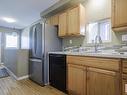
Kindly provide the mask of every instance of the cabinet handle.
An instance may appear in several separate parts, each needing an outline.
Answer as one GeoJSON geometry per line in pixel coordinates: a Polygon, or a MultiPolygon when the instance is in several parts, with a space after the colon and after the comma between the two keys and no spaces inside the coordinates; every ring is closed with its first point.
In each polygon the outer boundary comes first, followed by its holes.
{"type": "Polygon", "coordinates": [[[125,94],[127,94],[127,84],[125,84],[125,94]]]}

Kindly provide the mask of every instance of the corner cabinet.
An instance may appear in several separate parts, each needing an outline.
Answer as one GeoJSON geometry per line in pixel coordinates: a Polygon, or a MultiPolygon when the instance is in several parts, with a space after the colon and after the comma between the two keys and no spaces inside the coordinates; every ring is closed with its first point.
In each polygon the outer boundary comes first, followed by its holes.
{"type": "Polygon", "coordinates": [[[127,31],[127,0],[112,0],[112,27],[114,31],[127,31]]]}
{"type": "Polygon", "coordinates": [[[59,23],[59,14],[52,16],[48,18],[47,19],[46,23],[50,25],[58,25],[59,23]]]}
{"type": "Polygon", "coordinates": [[[71,36],[84,36],[85,34],[85,9],[83,5],[79,4],[79,5],[73,8],[69,9],[63,13],[62,12],[59,16],[59,35],[60,37],[71,36]]]}

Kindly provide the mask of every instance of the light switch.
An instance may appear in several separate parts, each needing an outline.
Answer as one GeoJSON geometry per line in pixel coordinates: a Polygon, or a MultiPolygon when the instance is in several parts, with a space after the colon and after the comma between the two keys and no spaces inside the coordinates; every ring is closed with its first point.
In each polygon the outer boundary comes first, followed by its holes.
{"type": "Polygon", "coordinates": [[[127,41],[127,33],[126,35],[122,35],[122,41],[127,41]]]}

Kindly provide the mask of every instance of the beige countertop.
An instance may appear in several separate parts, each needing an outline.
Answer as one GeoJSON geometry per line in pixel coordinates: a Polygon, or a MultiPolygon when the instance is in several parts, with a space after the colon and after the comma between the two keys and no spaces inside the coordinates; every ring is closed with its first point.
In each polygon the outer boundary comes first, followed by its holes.
{"type": "Polygon", "coordinates": [[[105,53],[101,52],[97,53],[93,53],[79,52],[49,52],[49,54],[62,54],[69,55],[82,56],[87,56],[96,57],[100,57],[113,58],[122,58],[126,59],[127,58],[127,54],[113,53],[105,53]]]}

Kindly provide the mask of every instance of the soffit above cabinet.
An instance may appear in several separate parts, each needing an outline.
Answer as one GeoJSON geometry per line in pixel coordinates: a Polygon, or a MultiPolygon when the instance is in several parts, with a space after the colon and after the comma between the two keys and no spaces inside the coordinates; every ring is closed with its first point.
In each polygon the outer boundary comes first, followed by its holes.
{"type": "Polygon", "coordinates": [[[40,15],[42,18],[46,18],[56,14],[71,7],[77,5],[79,3],[84,3],[88,0],[61,0],[46,10],[40,13],[40,15]]]}

